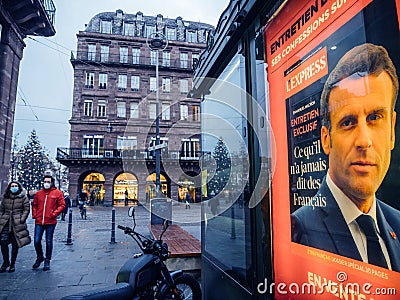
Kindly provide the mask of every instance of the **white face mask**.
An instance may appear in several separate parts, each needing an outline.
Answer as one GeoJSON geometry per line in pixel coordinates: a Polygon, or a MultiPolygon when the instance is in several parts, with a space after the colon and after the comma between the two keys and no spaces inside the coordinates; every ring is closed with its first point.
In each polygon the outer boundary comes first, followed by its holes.
{"type": "Polygon", "coordinates": [[[51,187],[51,183],[45,182],[44,184],[43,182],[43,186],[45,189],[49,189],[51,187]]]}

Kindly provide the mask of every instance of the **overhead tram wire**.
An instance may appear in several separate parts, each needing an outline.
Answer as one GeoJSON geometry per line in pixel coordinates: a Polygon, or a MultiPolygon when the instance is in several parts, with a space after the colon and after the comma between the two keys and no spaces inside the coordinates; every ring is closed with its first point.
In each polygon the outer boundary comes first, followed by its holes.
{"type": "MultiPolygon", "coordinates": [[[[56,45],[60,46],[60,47],[70,51],[68,54],[48,45],[47,44],[37,40],[30,36],[28,36],[28,38],[40,44],[53,50],[69,57],[71,56],[70,53],[74,53],[74,51],[63,46],[55,42],[50,40],[46,40],[56,45]]],[[[79,62],[88,66],[92,66],[96,64],[97,65],[103,68],[108,70],[112,70],[111,68],[101,63],[95,61],[91,61],[91,63],[89,63],[80,59],[76,58],[73,59],[79,62]]]]}
{"type": "Polygon", "coordinates": [[[17,92],[20,98],[25,104],[26,107],[27,105],[30,109],[36,120],[39,120],[38,116],[37,116],[32,107],[27,99],[20,86],[18,85],[17,84],[18,89],[17,92]]]}

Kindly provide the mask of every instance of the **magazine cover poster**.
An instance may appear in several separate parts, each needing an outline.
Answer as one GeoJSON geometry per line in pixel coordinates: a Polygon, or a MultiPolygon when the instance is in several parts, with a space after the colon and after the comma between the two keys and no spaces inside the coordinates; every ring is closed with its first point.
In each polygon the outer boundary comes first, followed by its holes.
{"type": "Polygon", "coordinates": [[[275,298],[283,299],[327,299],[397,299],[400,292],[400,208],[398,171],[400,167],[400,133],[396,115],[400,107],[398,100],[398,78],[400,69],[399,0],[329,0],[293,1],[289,0],[266,25],[265,34],[271,109],[271,123],[276,139],[276,169],[272,182],[275,285],[282,283],[280,291],[275,288],[275,298]]]}

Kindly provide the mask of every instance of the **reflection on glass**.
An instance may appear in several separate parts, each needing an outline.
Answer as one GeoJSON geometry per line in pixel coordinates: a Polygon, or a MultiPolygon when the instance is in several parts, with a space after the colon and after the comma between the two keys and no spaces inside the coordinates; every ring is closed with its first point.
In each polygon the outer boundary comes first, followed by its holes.
{"type": "Polygon", "coordinates": [[[246,111],[245,63],[242,54],[236,54],[210,89],[210,94],[206,96],[201,108],[202,138],[203,151],[209,154],[203,158],[202,179],[203,183],[202,192],[203,200],[209,200],[204,202],[203,211],[205,220],[204,233],[206,255],[222,268],[226,272],[245,286],[249,282],[250,258],[245,256],[252,252],[246,251],[246,247],[250,247],[249,222],[249,211],[244,190],[247,181],[248,171],[247,138],[246,134],[247,130],[246,111]]]}

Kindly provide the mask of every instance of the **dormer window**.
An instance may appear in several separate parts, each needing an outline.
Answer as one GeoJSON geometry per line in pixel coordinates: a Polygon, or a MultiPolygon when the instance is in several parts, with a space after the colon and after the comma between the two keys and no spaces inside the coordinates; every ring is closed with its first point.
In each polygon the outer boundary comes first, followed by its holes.
{"type": "Polygon", "coordinates": [[[101,23],[100,31],[101,33],[110,34],[112,33],[112,22],[109,20],[102,20],[101,23]]]}
{"type": "Polygon", "coordinates": [[[190,42],[197,43],[197,32],[195,31],[187,31],[187,42],[190,42]]]}
{"type": "Polygon", "coordinates": [[[166,28],[166,36],[168,40],[173,41],[171,40],[176,40],[176,29],[174,28],[166,28]]]}
{"type": "Polygon", "coordinates": [[[145,33],[145,37],[151,37],[156,31],[156,27],[153,25],[146,25],[145,30],[146,30],[145,33]]]}

